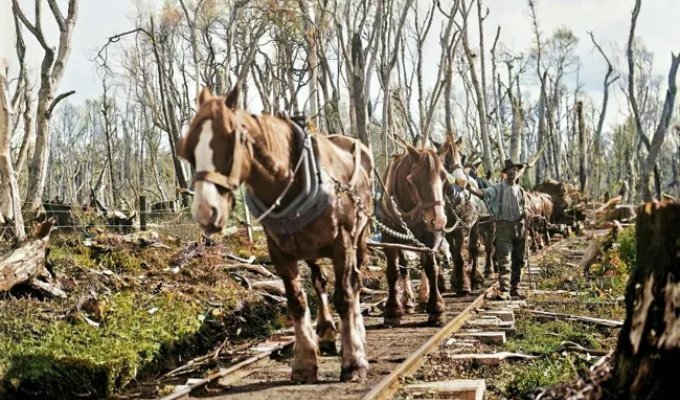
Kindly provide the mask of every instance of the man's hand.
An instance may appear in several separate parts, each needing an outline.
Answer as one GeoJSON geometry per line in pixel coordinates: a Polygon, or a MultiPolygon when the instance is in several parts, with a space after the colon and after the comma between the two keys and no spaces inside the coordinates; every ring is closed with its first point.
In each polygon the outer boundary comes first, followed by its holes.
{"type": "Polygon", "coordinates": [[[471,185],[470,182],[467,182],[465,189],[466,189],[476,196],[480,198],[483,198],[483,193],[471,185]]]}

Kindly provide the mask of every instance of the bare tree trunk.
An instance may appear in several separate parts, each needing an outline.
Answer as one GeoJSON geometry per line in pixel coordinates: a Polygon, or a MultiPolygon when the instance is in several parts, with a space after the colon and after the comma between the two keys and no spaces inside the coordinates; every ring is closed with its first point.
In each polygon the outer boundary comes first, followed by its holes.
{"type": "Polygon", "coordinates": [[[316,27],[317,25],[315,20],[316,16],[316,10],[313,16],[311,10],[315,7],[309,4],[309,0],[299,0],[299,5],[304,19],[305,33],[305,37],[307,44],[307,59],[310,78],[310,106],[309,113],[310,121],[316,131],[319,127],[319,108],[317,100],[318,86],[318,54],[317,45],[319,38],[319,33],[316,27]]]}
{"type": "Polygon", "coordinates": [[[0,190],[0,202],[2,202],[2,209],[0,210],[5,221],[11,221],[14,226],[14,235],[19,239],[23,239],[25,235],[23,220],[20,203],[19,189],[12,165],[10,151],[10,117],[11,113],[8,95],[6,91],[6,68],[5,61],[0,59],[0,178],[2,186],[0,190]]]}
{"type": "Polygon", "coordinates": [[[13,11],[40,44],[44,51],[44,55],[40,73],[41,79],[37,109],[36,126],[36,142],[35,153],[30,166],[26,203],[29,211],[35,211],[40,208],[46,180],[49,157],[50,140],[49,125],[52,111],[58,102],[73,92],[69,92],[55,97],[55,92],[64,73],[64,68],[70,54],[72,34],[76,19],[78,7],[78,0],[69,0],[67,17],[64,17],[57,4],[57,0],[47,0],[50,9],[59,29],[59,43],[56,53],[54,48],[48,45],[44,37],[40,20],[41,10],[41,1],[35,1],[37,19],[34,24],[27,19],[18,3],[18,0],[12,0],[13,6],[13,11]]]}
{"type": "Polygon", "coordinates": [[[594,179],[591,181],[593,185],[593,191],[596,196],[599,192],[600,188],[600,181],[601,177],[600,164],[601,140],[603,127],[606,115],[609,97],[609,86],[615,82],[620,77],[617,75],[613,77],[614,69],[609,59],[596,41],[592,32],[588,32],[592,41],[607,63],[607,71],[605,75],[603,87],[603,100],[593,141],[593,165],[594,179]]]}
{"type": "MultiPolygon", "coordinates": [[[[651,175],[657,164],[657,159],[663,145],[673,113],[675,105],[675,99],[677,91],[676,80],[679,64],[680,66],[680,54],[676,55],[672,54],[672,60],[668,76],[668,87],[661,115],[651,143],[647,157],[641,169],[641,174],[642,196],[644,201],[651,201],[653,198],[652,184],[650,180],[651,175]]],[[[661,199],[661,187],[659,175],[656,172],[654,185],[656,189],[656,198],[661,199]]]]}
{"type": "Polygon", "coordinates": [[[354,109],[358,137],[362,142],[370,147],[371,143],[368,131],[367,110],[366,94],[364,90],[364,56],[361,35],[357,32],[351,39],[352,70],[353,74],[352,78],[354,109]]]}
{"type": "MultiPolygon", "coordinates": [[[[482,159],[485,171],[493,171],[493,159],[491,153],[491,146],[486,107],[485,100],[486,95],[484,94],[485,88],[481,87],[475,67],[475,56],[473,55],[469,45],[467,30],[467,21],[463,28],[462,37],[463,47],[470,69],[470,76],[472,84],[477,100],[477,109],[479,118],[479,122],[482,146],[482,159]]],[[[466,10],[464,1],[461,6],[464,14],[466,10]]]]}
{"type": "Polygon", "coordinates": [[[587,184],[586,165],[586,150],[585,127],[585,123],[583,113],[583,104],[581,100],[576,103],[576,110],[578,121],[578,128],[579,150],[579,176],[580,188],[581,192],[584,192],[587,184]]]}
{"type": "Polygon", "coordinates": [[[632,271],[625,295],[626,311],[626,318],[619,335],[614,361],[613,378],[609,389],[613,398],[624,400],[633,399],[669,399],[677,397],[677,366],[680,361],[680,342],[678,335],[680,328],[680,319],[677,314],[680,285],[677,281],[677,269],[680,264],[680,254],[677,249],[680,241],[680,203],[660,202],[662,203],[646,203],[638,209],[636,225],[637,249],[636,266],[632,271]]]}

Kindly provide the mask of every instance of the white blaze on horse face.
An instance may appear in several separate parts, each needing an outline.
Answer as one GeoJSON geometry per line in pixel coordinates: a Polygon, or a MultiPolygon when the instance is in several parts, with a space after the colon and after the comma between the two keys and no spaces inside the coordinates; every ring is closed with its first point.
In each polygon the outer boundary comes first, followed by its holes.
{"type": "MultiPolygon", "coordinates": [[[[192,205],[192,213],[195,221],[204,226],[214,225],[219,219],[221,211],[220,208],[220,195],[216,186],[212,183],[204,181],[196,181],[194,191],[195,193],[192,205]]],[[[196,165],[196,172],[214,172],[216,169],[213,160],[213,151],[210,145],[214,134],[212,128],[213,120],[208,118],[203,124],[197,145],[194,150],[194,154],[196,165]]]]}
{"type": "MultiPolygon", "coordinates": [[[[442,205],[436,205],[434,208],[434,218],[431,222],[435,230],[440,230],[444,228],[446,224],[446,215],[442,201],[442,205]]],[[[443,195],[444,191],[442,179],[436,179],[434,183],[432,188],[435,194],[434,200],[439,201],[443,200],[443,195]]]]}

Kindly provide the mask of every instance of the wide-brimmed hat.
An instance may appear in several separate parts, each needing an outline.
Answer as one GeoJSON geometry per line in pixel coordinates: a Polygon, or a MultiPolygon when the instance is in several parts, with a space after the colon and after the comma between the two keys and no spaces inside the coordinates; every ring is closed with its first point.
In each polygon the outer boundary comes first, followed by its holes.
{"type": "Polygon", "coordinates": [[[524,165],[520,163],[515,163],[510,159],[506,159],[504,163],[504,166],[502,170],[500,171],[505,172],[507,172],[507,170],[513,167],[519,168],[517,169],[520,170],[524,168],[524,165]]]}

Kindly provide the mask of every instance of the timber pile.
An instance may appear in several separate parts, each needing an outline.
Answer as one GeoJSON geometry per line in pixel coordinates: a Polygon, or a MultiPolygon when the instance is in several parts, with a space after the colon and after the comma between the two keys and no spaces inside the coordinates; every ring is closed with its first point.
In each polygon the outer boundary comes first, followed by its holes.
{"type": "Polygon", "coordinates": [[[622,196],[617,196],[612,198],[594,211],[596,221],[598,225],[611,221],[618,221],[624,223],[632,221],[635,219],[636,215],[635,207],[631,205],[620,204],[622,200],[622,196]]]}
{"type": "Polygon", "coordinates": [[[52,219],[35,226],[33,237],[11,250],[0,258],[0,292],[8,292],[21,286],[37,291],[43,295],[64,298],[66,295],[52,273],[46,268],[46,254],[50,233],[54,224],[52,219]]]}

